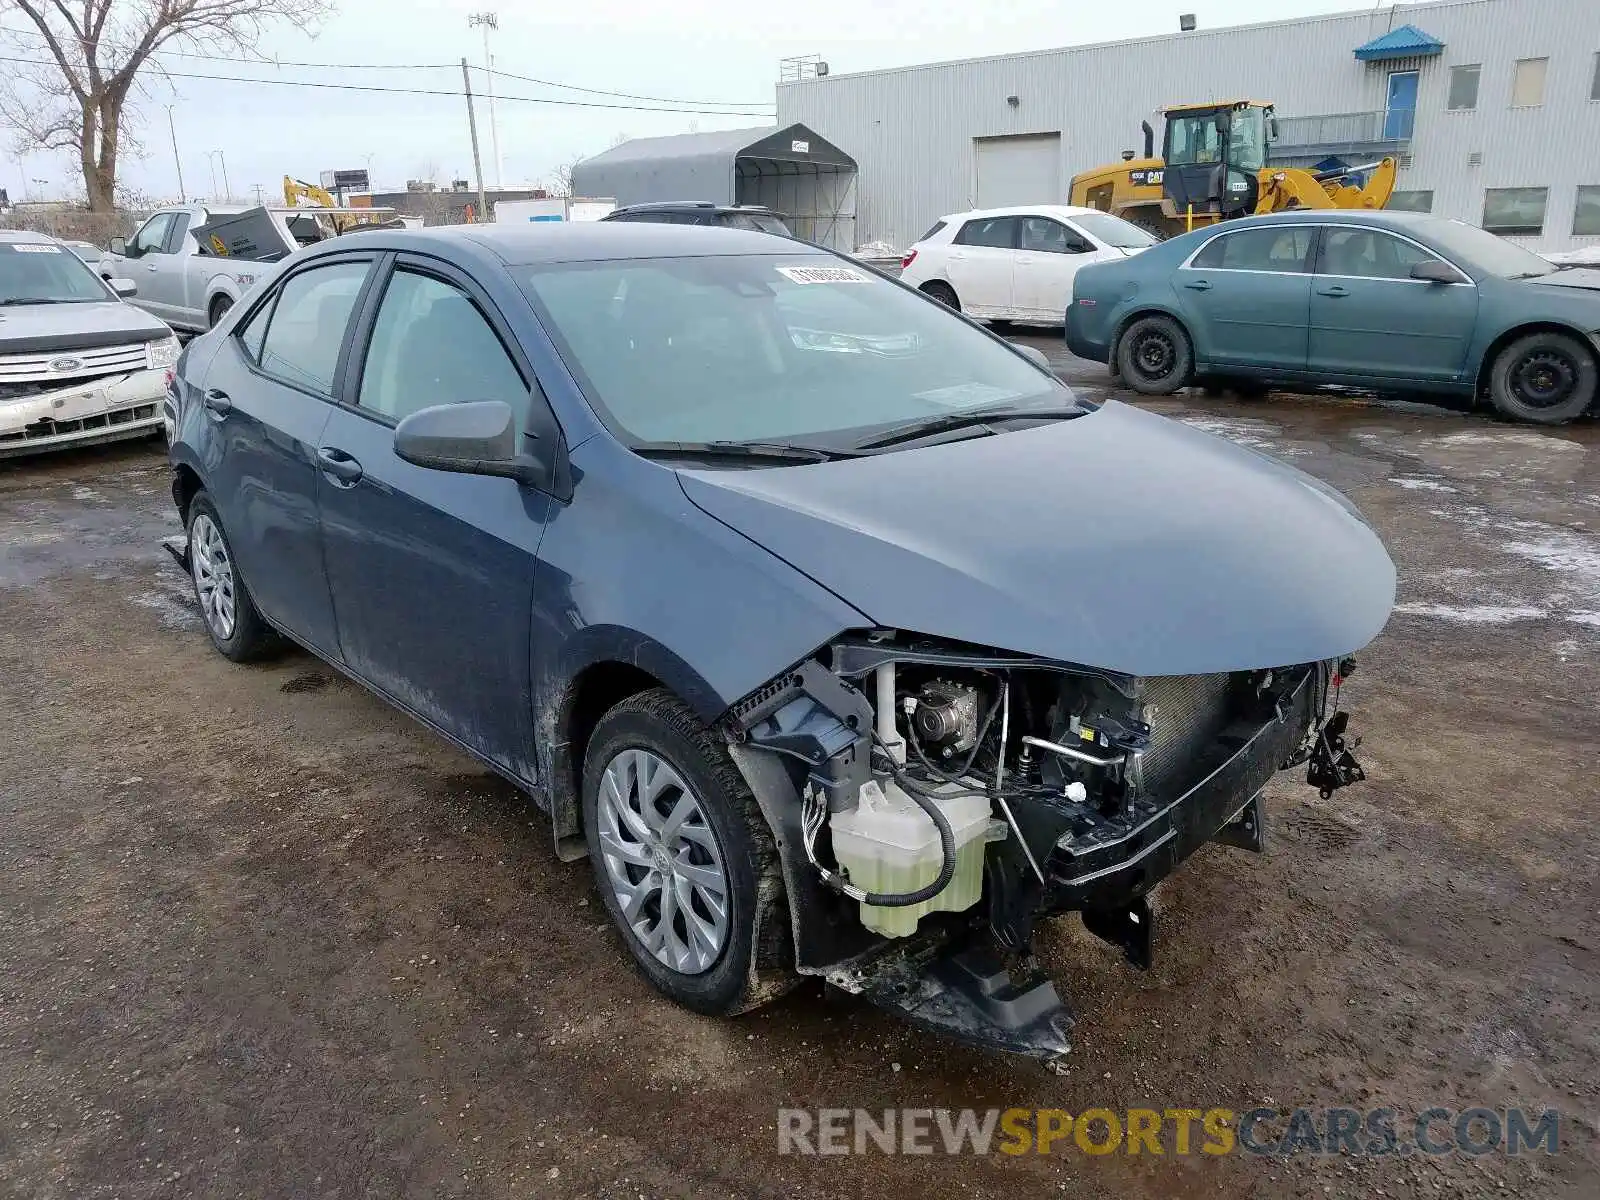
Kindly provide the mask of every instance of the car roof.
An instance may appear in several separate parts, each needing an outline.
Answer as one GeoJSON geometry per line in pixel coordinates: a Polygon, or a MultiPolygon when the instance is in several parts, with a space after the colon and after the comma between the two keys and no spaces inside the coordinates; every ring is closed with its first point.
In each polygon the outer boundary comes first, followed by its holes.
{"type": "Polygon", "coordinates": [[[1023,205],[965,211],[946,215],[940,219],[946,222],[962,221],[992,217],[1024,215],[1039,215],[1071,218],[1100,213],[1098,209],[1088,207],[1046,203],[1045,204],[1023,205]]]}
{"type": "Polygon", "coordinates": [[[618,206],[612,212],[671,211],[776,213],[770,207],[762,205],[721,204],[708,201],[657,201],[618,206]]]}
{"type": "Polygon", "coordinates": [[[1437,222],[1443,219],[1426,213],[1357,209],[1297,209],[1240,218],[1223,223],[1223,228],[1234,228],[1276,223],[1307,224],[1362,224],[1402,231],[1437,222]]]}
{"type": "Polygon", "coordinates": [[[26,230],[0,230],[0,242],[9,243],[40,244],[55,244],[56,239],[44,234],[26,230]]]}
{"type": "Polygon", "coordinates": [[[815,256],[828,254],[821,248],[776,235],[727,227],[595,221],[456,225],[412,230],[387,229],[351,233],[320,243],[318,249],[325,252],[359,245],[384,245],[397,250],[409,249],[447,257],[464,242],[487,251],[509,265],[647,258],[753,255],[815,256]]]}

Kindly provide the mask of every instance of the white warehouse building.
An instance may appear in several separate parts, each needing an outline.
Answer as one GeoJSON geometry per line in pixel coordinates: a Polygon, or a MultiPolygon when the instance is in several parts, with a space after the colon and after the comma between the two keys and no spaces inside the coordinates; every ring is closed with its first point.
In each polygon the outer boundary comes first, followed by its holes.
{"type": "Polygon", "coordinates": [[[1600,244],[1600,0],[1441,0],[1318,17],[854,74],[815,73],[815,66],[777,84],[778,125],[803,123],[853,157],[858,167],[854,241],[886,241],[903,249],[944,213],[1014,204],[1065,202],[1071,176],[1142,148],[1141,120],[1160,128],[1159,110],[1167,105],[1250,98],[1275,103],[1279,126],[1272,161],[1297,165],[1363,163],[1394,154],[1402,169],[1389,207],[1423,210],[1481,225],[1543,251],[1600,244]]]}

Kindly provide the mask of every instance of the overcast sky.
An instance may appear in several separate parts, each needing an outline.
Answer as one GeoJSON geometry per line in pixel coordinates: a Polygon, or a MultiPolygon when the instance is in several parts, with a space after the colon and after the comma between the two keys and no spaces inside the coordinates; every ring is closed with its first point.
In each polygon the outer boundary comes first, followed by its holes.
{"type": "MultiPolygon", "coordinates": [[[[1195,11],[1202,26],[1215,27],[1366,7],[1350,0],[994,0],[987,4],[892,0],[809,0],[797,8],[768,8],[752,0],[584,0],[566,4],[475,0],[342,0],[335,14],[314,32],[280,24],[262,39],[260,53],[280,59],[331,63],[448,64],[464,56],[482,65],[482,31],[468,28],[467,13],[498,5],[499,30],[490,36],[497,70],[586,87],[699,102],[747,104],[750,115],[655,113],[530,103],[510,96],[634,103],[501,78],[496,113],[505,183],[550,181],[558,164],[605,149],[621,136],[644,136],[768,123],[781,57],[816,53],[837,73],[1175,32],[1179,12],[1195,11]]],[[[164,103],[171,103],[187,193],[202,196],[222,186],[222,165],[235,195],[250,195],[256,183],[276,197],[284,173],[314,180],[321,169],[368,167],[380,188],[436,171],[441,180],[472,175],[464,102],[457,96],[418,96],[204,81],[151,75],[139,122],[141,153],[124,161],[123,179],[154,197],[176,196],[177,180],[164,103]]],[[[312,70],[168,57],[172,72],[460,90],[460,69],[312,70]]],[[[13,197],[79,191],[73,163],[57,156],[11,157],[0,172],[13,197]]],[[[486,107],[480,99],[478,111],[485,176],[495,182],[486,107]]],[[[8,28],[26,27],[13,12],[2,19],[8,28]]]]}

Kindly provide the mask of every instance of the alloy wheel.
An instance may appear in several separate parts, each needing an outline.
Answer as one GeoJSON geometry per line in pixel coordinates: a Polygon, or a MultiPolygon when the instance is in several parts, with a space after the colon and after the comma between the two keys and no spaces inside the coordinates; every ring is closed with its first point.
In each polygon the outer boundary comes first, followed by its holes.
{"type": "Polygon", "coordinates": [[[628,929],[659,962],[682,974],[699,975],[714,966],[728,940],[730,884],[719,846],[700,799],[672,765],[652,751],[635,748],[621,751],[607,764],[600,782],[596,815],[606,878],[628,929]]]}
{"type": "Polygon", "coordinates": [[[190,533],[190,559],[197,595],[204,619],[215,637],[224,642],[233,637],[237,624],[236,579],[229,554],[219,528],[208,514],[202,513],[195,517],[190,533]]]}

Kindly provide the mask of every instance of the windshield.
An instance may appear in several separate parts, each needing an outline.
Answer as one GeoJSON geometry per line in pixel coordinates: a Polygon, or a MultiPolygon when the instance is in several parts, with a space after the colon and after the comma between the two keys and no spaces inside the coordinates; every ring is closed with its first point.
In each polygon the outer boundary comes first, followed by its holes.
{"type": "Polygon", "coordinates": [[[1554,272],[1558,268],[1536,254],[1483,229],[1452,219],[1434,218],[1420,223],[1415,227],[1449,256],[1458,260],[1460,265],[1503,278],[1540,276],[1554,272]]]}
{"type": "Polygon", "coordinates": [[[96,276],[75,254],[57,243],[0,243],[0,304],[35,302],[65,303],[106,301],[111,298],[96,276]]]}
{"type": "Polygon", "coordinates": [[[640,442],[802,441],[833,446],[849,445],[876,428],[997,405],[1075,406],[1068,388],[1013,351],[914,291],[826,255],[752,255],[556,264],[522,268],[519,278],[595,407],[625,439],[640,442]]]}
{"type": "Polygon", "coordinates": [[[1223,161],[1224,151],[1228,165],[1247,172],[1259,171],[1266,164],[1267,126],[1265,110],[1257,106],[1236,110],[1210,111],[1169,117],[1169,133],[1166,162],[1170,165],[1215,164],[1223,161]]]}
{"type": "Polygon", "coordinates": [[[1105,245],[1116,248],[1144,248],[1157,244],[1157,239],[1147,231],[1122,218],[1109,214],[1073,215],[1072,222],[1092,237],[1105,245]]]}
{"type": "Polygon", "coordinates": [[[1228,158],[1230,165],[1244,171],[1251,172],[1259,171],[1266,165],[1267,151],[1267,122],[1265,110],[1257,106],[1232,111],[1230,125],[1228,158]]]}

